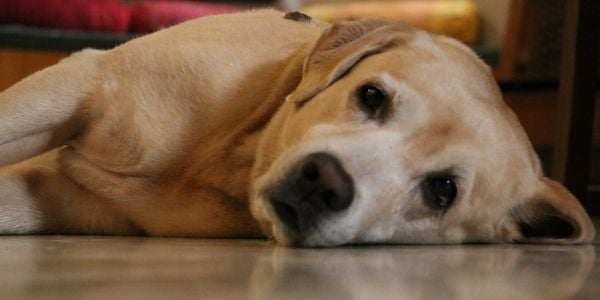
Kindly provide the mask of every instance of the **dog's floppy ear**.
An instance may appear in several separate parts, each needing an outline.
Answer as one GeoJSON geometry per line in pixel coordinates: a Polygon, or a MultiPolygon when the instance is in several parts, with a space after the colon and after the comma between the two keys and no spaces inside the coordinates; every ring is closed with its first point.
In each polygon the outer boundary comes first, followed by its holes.
{"type": "Polygon", "coordinates": [[[341,77],[362,59],[368,56],[382,51],[387,48],[392,46],[404,36],[399,24],[388,21],[375,19],[359,19],[361,20],[344,21],[334,24],[323,33],[304,62],[302,79],[295,91],[288,95],[285,101],[299,103],[305,102],[329,86],[341,77]]]}
{"type": "Polygon", "coordinates": [[[595,231],[593,224],[584,209],[576,198],[564,187],[560,184],[547,178],[541,180],[537,191],[532,198],[512,209],[511,214],[521,235],[517,242],[546,243],[583,243],[590,242],[594,239],[595,231]]]}

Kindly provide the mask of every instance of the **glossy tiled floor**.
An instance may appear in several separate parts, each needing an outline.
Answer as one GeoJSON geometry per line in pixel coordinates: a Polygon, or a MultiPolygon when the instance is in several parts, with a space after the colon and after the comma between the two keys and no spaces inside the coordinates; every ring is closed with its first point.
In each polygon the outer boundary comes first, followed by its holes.
{"type": "Polygon", "coordinates": [[[43,236],[39,237],[0,237],[0,299],[299,299],[512,299],[600,299],[600,263],[596,261],[596,252],[600,250],[600,245],[575,246],[490,245],[436,246],[379,246],[312,250],[278,248],[268,241],[92,237],[43,236]]]}

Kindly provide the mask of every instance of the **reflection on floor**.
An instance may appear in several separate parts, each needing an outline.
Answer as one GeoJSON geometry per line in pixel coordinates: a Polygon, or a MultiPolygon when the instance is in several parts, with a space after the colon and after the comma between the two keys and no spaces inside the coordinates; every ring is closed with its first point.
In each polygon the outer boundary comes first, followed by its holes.
{"type": "Polygon", "coordinates": [[[600,245],[574,246],[502,245],[429,246],[381,246],[326,249],[294,249],[280,248],[267,241],[97,237],[40,236],[36,237],[0,237],[0,294],[3,299],[153,299],[157,298],[176,299],[362,299],[588,299],[600,297],[600,265],[595,261],[596,251],[600,250],[600,245]]]}

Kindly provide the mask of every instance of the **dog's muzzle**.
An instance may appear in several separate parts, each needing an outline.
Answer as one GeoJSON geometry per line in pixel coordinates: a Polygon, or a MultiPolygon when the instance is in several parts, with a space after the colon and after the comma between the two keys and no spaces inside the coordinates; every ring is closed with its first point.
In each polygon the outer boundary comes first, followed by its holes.
{"type": "Polygon", "coordinates": [[[354,195],[354,186],[352,178],[346,171],[336,157],[326,153],[314,153],[299,161],[287,177],[276,188],[271,191],[269,199],[278,218],[291,230],[300,235],[307,233],[321,220],[346,210],[352,203],[354,195]]]}

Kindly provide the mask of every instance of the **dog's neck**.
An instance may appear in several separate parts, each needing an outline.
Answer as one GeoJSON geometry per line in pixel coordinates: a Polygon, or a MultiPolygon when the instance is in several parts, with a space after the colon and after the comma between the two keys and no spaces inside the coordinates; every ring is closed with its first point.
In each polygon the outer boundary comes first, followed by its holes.
{"type": "MultiPolygon", "coordinates": [[[[263,134],[280,108],[285,102],[285,97],[293,91],[301,80],[303,63],[311,45],[307,44],[300,48],[284,62],[278,65],[283,68],[277,70],[278,80],[274,83],[266,98],[254,106],[255,110],[245,112],[246,117],[226,136],[214,136],[208,141],[203,141],[197,149],[203,154],[194,156],[206,158],[190,169],[194,173],[189,180],[206,184],[217,188],[223,193],[236,202],[246,203],[248,199],[248,191],[252,182],[251,171],[257,160],[262,160],[266,157],[257,157],[256,152],[258,146],[264,138],[263,134]],[[215,170],[223,170],[222,176],[215,176],[215,170]]],[[[265,73],[272,73],[274,70],[265,70],[265,73]]],[[[255,80],[264,80],[260,77],[255,80]]]]}

